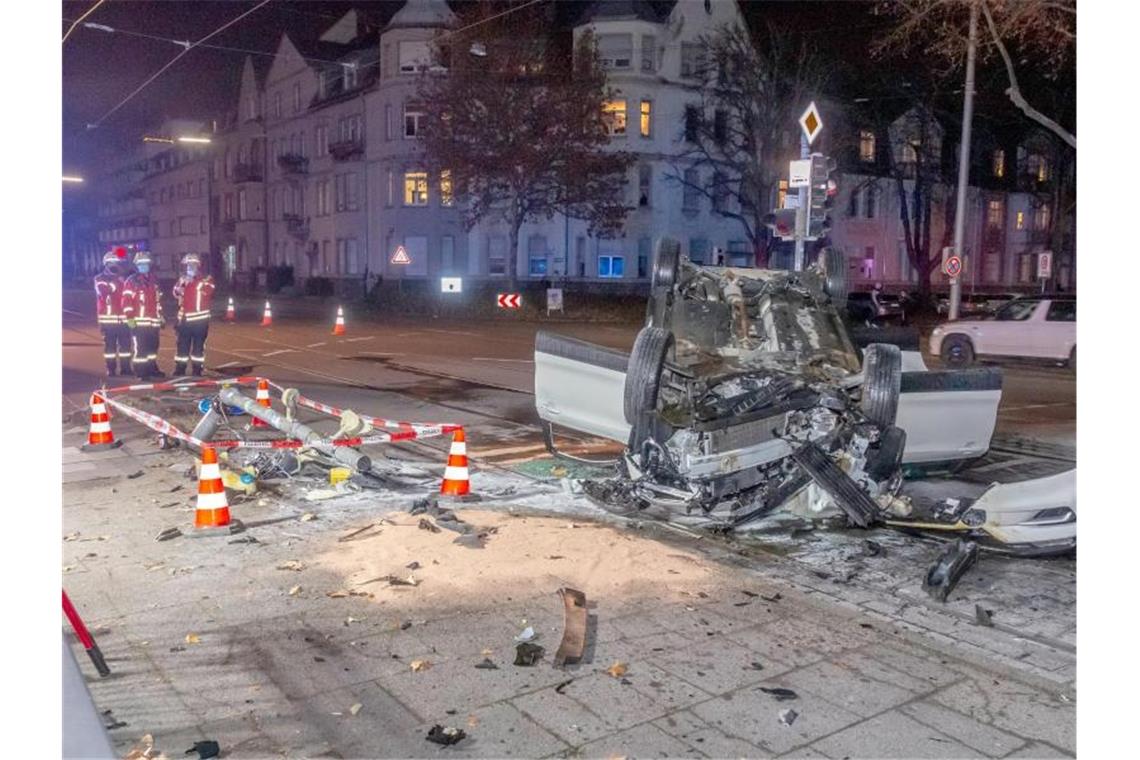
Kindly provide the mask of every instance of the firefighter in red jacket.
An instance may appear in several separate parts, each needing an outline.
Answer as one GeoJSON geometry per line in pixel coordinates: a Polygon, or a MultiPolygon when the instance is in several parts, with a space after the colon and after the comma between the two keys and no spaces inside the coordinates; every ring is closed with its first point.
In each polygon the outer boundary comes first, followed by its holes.
{"type": "Polygon", "coordinates": [[[159,282],[156,276],[150,272],[151,258],[147,252],[140,252],[135,255],[134,262],[137,272],[127,278],[123,292],[123,312],[131,335],[133,354],[132,364],[134,373],[143,379],[166,377],[158,368],[157,357],[159,347],[160,329],[164,323],[160,298],[159,282]]]}
{"type": "Polygon", "coordinates": [[[187,363],[191,365],[193,376],[202,376],[205,357],[205,343],[207,339],[215,284],[210,276],[201,273],[201,260],[197,254],[191,253],[184,256],[182,262],[184,273],[173,287],[173,295],[179,305],[178,318],[176,324],[177,341],[174,375],[185,375],[187,363]]]}
{"type": "Polygon", "coordinates": [[[122,300],[126,275],[130,265],[125,248],[119,247],[106,253],[103,258],[104,270],[93,278],[97,304],[97,320],[104,339],[104,356],[108,376],[115,376],[118,363],[119,374],[127,375],[131,368],[131,344],[129,332],[122,309],[122,300]]]}

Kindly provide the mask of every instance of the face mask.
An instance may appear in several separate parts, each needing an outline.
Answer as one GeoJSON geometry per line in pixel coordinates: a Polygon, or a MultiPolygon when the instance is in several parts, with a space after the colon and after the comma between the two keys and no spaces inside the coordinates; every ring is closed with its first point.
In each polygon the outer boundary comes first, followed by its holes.
{"type": "Polygon", "coordinates": [[[150,264],[146,262],[141,262],[136,264],[136,267],[140,273],[145,274],[149,272],[150,268],[150,264]]]}
{"type": "Polygon", "coordinates": [[[198,275],[198,269],[197,265],[190,264],[192,265],[187,265],[186,271],[188,276],[192,278],[198,275]]]}

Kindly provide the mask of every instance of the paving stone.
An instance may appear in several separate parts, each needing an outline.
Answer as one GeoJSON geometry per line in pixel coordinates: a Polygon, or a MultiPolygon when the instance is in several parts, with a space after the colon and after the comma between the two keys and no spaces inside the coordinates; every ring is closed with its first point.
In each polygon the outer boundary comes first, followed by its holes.
{"type": "Polygon", "coordinates": [[[612,732],[613,728],[600,717],[569,695],[558,693],[553,687],[513,698],[511,702],[518,709],[548,731],[572,746],[578,746],[594,740],[612,732]]]}
{"type": "Polygon", "coordinates": [[[867,652],[847,652],[837,657],[833,661],[841,667],[850,669],[871,678],[917,694],[923,694],[935,690],[936,686],[928,681],[917,678],[900,668],[886,664],[867,655],[878,651],[872,648],[867,652]]]}
{"type": "MultiPolygon", "coordinates": [[[[828,759],[830,756],[815,748],[810,747],[801,747],[777,756],[780,758],[821,758],[828,759]]],[[[844,755],[845,758],[850,756],[844,755]]]]}
{"type": "Polygon", "coordinates": [[[1075,754],[1068,754],[1050,746],[1038,743],[1032,743],[1006,756],[1008,758],[1024,758],[1034,760],[1043,760],[1053,758],[1064,758],[1075,757],[1075,754]]]}
{"type": "Polygon", "coordinates": [[[932,700],[982,722],[1034,739],[1040,740],[1066,751],[1075,752],[1076,711],[1074,703],[1064,703],[1058,697],[1011,680],[1010,679],[969,679],[936,693],[932,700]]]}
{"type": "MultiPolygon", "coordinates": [[[[917,647],[913,647],[896,640],[888,647],[871,647],[862,651],[863,655],[888,665],[896,671],[904,672],[914,679],[924,682],[934,688],[940,688],[961,679],[961,674],[942,662],[944,658],[940,658],[935,654],[930,654],[917,647]]],[[[913,689],[921,692],[927,689],[913,689]]]]}
{"type": "Polygon", "coordinates": [[[755,653],[741,645],[725,639],[718,638],[684,648],[658,654],[650,658],[652,662],[666,671],[689,682],[710,694],[720,694],[748,684],[755,683],[787,669],[779,663],[762,658],[757,658],[755,653]],[[751,667],[751,662],[760,661],[764,668],[758,671],[751,667]]]}
{"type": "Polygon", "coordinates": [[[632,683],[633,688],[653,699],[655,703],[663,706],[670,710],[676,710],[710,698],[712,695],[688,682],[646,662],[633,663],[627,677],[632,683]]]}
{"type": "Polygon", "coordinates": [[[467,713],[461,712],[454,716],[439,714],[419,727],[423,748],[406,756],[447,757],[544,757],[568,750],[570,746],[532,720],[509,703],[497,703],[467,713]],[[423,740],[433,724],[459,727],[467,733],[467,737],[458,744],[446,748],[423,740]]]}
{"type": "Polygon", "coordinates": [[[897,711],[891,711],[816,741],[812,746],[833,757],[920,758],[952,758],[985,757],[987,756],[959,743],[950,737],[926,726],[897,711]]]}
{"type": "Polygon", "coordinates": [[[853,668],[828,661],[818,663],[783,675],[773,680],[764,682],[761,686],[791,688],[801,693],[809,692],[861,716],[868,717],[912,699],[915,695],[910,691],[876,680],[853,668]]]}
{"type": "Polygon", "coordinates": [[[822,652],[801,644],[797,645],[783,638],[780,633],[771,631],[767,625],[756,626],[756,627],[737,630],[728,635],[728,639],[745,647],[755,654],[757,659],[765,665],[765,670],[774,667],[785,671],[822,660],[826,655],[822,652]]]}
{"type": "Polygon", "coordinates": [[[760,746],[768,752],[775,754],[787,752],[860,721],[860,717],[813,694],[803,693],[798,700],[779,703],[767,694],[749,687],[699,704],[691,708],[692,712],[721,731],[760,746]],[[779,711],[789,707],[797,711],[798,717],[791,726],[784,725],[778,720],[779,711]]]}
{"type": "Polygon", "coordinates": [[[562,691],[589,708],[613,729],[623,729],[661,716],[675,709],[656,695],[652,696],[634,688],[632,684],[622,684],[620,679],[598,672],[576,679],[562,691]]]}
{"type": "Polygon", "coordinates": [[[729,735],[705,722],[689,711],[681,711],[654,721],[653,725],[685,743],[702,754],[714,758],[754,758],[771,757],[769,753],[756,745],[729,735]]]}
{"type": "Polygon", "coordinates": [[[952,737],[975,750],[992,757],[1001,757],[1016,749],[1025,745],[1025,740],[997,729],[990,725],[979,722],[954,711],[933,703],[923,701],[901,706],[900,711],[920,722],[952,737]]]}
{"type": "Polygon", "coordinates": [[[651,724],[644,724],[603,738],[582,747],[580,753],[584,757],[625,757],[638,758],[689,757],[693,756],[693,749],[687,744],[673,737],[651,724]]]}

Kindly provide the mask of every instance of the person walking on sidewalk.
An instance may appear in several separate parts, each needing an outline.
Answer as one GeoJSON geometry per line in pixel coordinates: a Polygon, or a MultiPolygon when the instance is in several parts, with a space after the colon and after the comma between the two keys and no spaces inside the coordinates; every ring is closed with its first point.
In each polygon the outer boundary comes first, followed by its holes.
{"type": "Polygon", "coordinates": [[[205,343],[207,339],[215,284],[211,276],[200,273],[201,260],[198,254],[191,253],[184,256],[182,262],[183,274],[173,286],[173,295],[179,307],[176,325],[177,340],[174,375],[185,375],[187,363],[191,365],[193,376],[202,376],[205,358],[205,343]]]}
{"type": "Polygon", "coordinates": [[[126,273],[130,265],[125,248],[118,247],[103,256],[104,269],[93,278],[97,304],[97,319],[104,341],[104,357],[108,376],[115,376],[117,367],[120,375],[127,375],[131,368],[131,340],[122,307],[126,273]]]}
{"type": "Polygon", "coordinates": [[[157,360],[160,338],[160,329],[164,322],[162,312],[158,279],[150,272],[151,258],[147,252],[141,251],[135,255],[134,262],[137,272],[126,279],[123,292],[123,312],[130,331],[133,353],[132,364],[134,373],[142,380],[166,377],[158,368],[157,360]]]}

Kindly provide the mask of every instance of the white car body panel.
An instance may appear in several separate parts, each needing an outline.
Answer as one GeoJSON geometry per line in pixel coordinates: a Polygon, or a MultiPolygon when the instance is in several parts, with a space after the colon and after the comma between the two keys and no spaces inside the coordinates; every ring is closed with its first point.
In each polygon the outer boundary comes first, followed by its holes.
{"type": "Polygon", "coordinates": [[[1054,299],[1044,298],[1038,302],[1030,317],[1024,320],[966,319],[942,323],[935,327],[930,337],[930,349],[933,354],[940,355],[943,341],[950,335],[964,335],[969,339],[977,356],[1004,356],[1059,360],[1067,360],[1076,344],[1076,321],[1052,321],[1046,318],[1054,299]]]}
{"type": "Polygon", "coordinates": [[[981,528],[997,541],[1008,545],[1031,544],[1059,544],[1076,541],[1076,521],[1033,521],[1034,516],[1045,510],[1069,509],[1076,515],[1076,469],[1055,475],[1016,483],[993,485],[974,502],[970,510],[985,510],[986,519],[981,528]]]}
{"type": "Polygon", "coordinates": [[[624,444],[629,440],[630,425],[625,421],[623,407],[625,372],[586,362],[535,350],[535,404],[541,419],[578,431],[610,439],[624,444]]]}
{"type": "Polygon", "coordinates": [[[913,464],[971,459],[984,455],[989,448],[996,421],[997,408],[1001,397],[1001,390],[975,390],[901,393],[896,425],[906,431],[907,436],[903,462],[913,464]]]}

